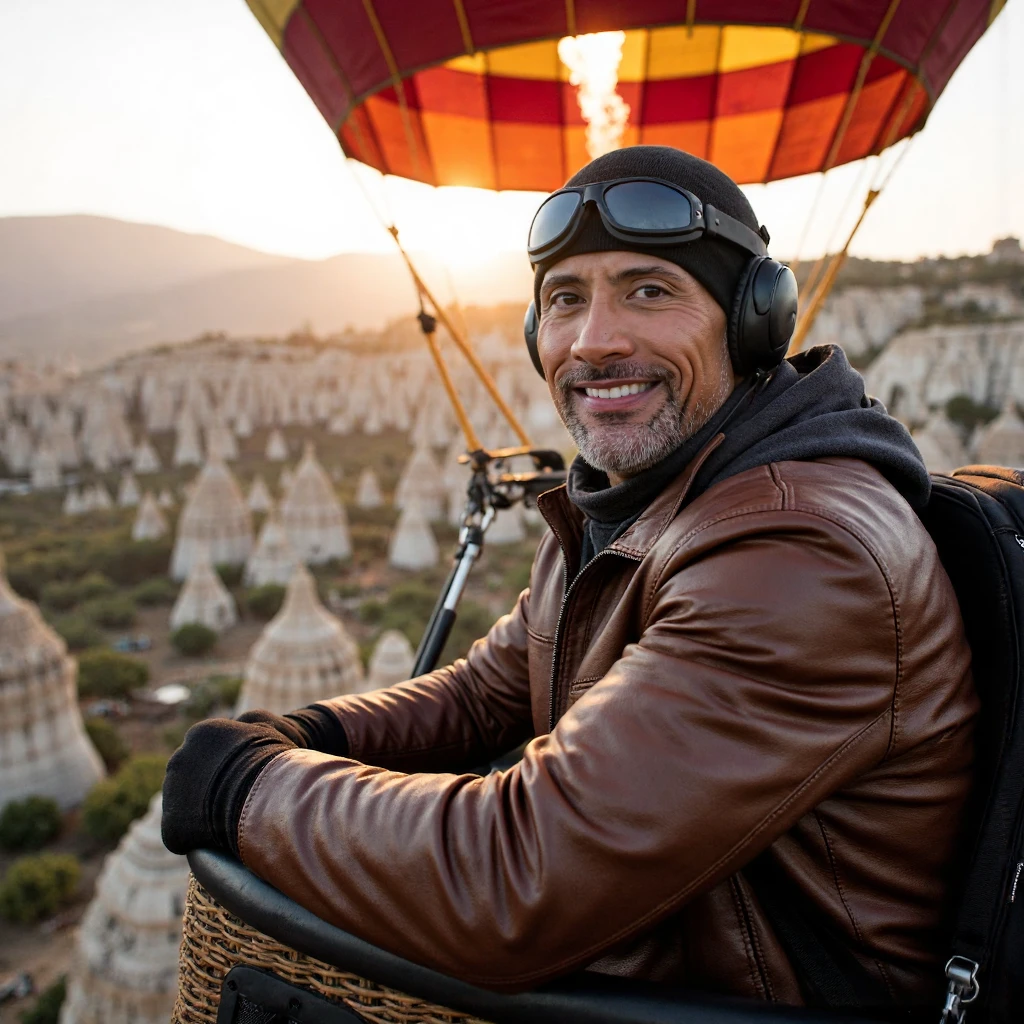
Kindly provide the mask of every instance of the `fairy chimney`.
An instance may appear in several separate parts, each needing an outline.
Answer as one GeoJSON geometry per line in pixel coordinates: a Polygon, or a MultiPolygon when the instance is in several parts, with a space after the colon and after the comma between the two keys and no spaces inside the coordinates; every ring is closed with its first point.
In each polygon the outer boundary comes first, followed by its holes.
{"type": "Polygon", "coordinates": [[[312,443],[307,443],[304,453],[281,505],[280,511],[282,524],[295,551],[302,560],[311,564],[322,564],[334,558],[344,559],[351,555],[351,547],[344,509],[317,458],[312,443]]]}
{"type": "Polygon", "coordinates": [[[393,567],[411,570],[419,570],[436,565],[439,559],[438,545],[419,501],[413,497],[406,504],[402,511],[389,544],[389,562],[393,567]]]}
{"type": "Polygon", "coordinates": [[[132,473],[129,470],[122,475],[119,487],[117,501],[118,506],[124,508],[136,507],[139,503],[140,497],[138,485],[132,473]]]}
{"type": "Polygon", "coordinates": [[[0,810],[7,802],[34,795],[54,798],[63,809],[79,804],[93,784],[105,774],[99,757],[85,733],[76,698],[76,663],[68,657],[64,641],[44,622],[36,606],[18,597],[8,584],[0,554],[0,810]]]}
{"type": "Polygon", "coordinates": [[[372,468],[363,469],[358,480],[356,496],[356,502],[359,507],[365,509],[375,509],[383,506],[383,499],[379,483],[376,475],[372,468]]]}
{"type": "Polygon", "coordinates": [[[143,438],[136,447],[133,457],[132,468],[135,473],[142,475],[146,475],[159,472],[162,468],[159,456],[151,443],[147,438],[143,438]]]}
{"type": "Polygon", "coordinates": [[[369,670],[366,689],[370,690],[391,686],[411,678],[415,660],[414,652],[405,634],[397,630],[387,630],[381,636],[375,646],[369,661],[369,670]]]}
{"type": "Polygon", "coordinates": [[[247,496],[247,504],[250,510],[255,513],[263,513],[269,511],[273,503],[270,492],[262,476],[257,474],[253,480],[247,496]]]}
{"type": "Polygon", "coordinates": [[[246,564],[244,574],[244,582],[250,586],[260,586],[270,584],[287,585],[300,561],[276,513],[272,509],[262,526],[255,547],[246,564]]]}
{"type": "Polygon", "coordinates": [[[282,609],[267,625],[250,653],[235,714],[256,708],[264,708],[277,713],[284,713],[322,699],[361,691],[364,685],[363,672],[358,649],[341,622],[324,608],[317,592],[315,580],[306,567],[299,564],[293,573],[282,609]]]}
{"type": "Polygon", "coordinates": [[[211,458],[201,470],[179,520],[169,575],[178,580],[184,579],[201,551],[206,551],[212,564],[242,565],[250,554],[253,540],[251,514],[233,475],[221,460],[211,458]]]}
{"type": "Polygon", "coordinates": [[[168,531],[168,524],[156,501],[151,493],[147,491],[143,497],[133,525],[131,536],[134,541],[159,539],[168,531]]]}
{"type": "Polygon", "coordinates": [[[271,432],[268,438],[265,449],[265,456],[268,461],[279,462],[287,460],[288,456],[288,450],[284,438],[279,429],[275,428],[271,432]]]}
{"type": "Polygon", "coordinates": [[[201,553],[191,566],[170,614],[170,626],[173,631],[186,624],[199,623],[219,633],[233,626],[237,620],[237,612],[234,600],[205,555],[201,553]]]}
{"type": "Polygon", "coordinates": [[[60,1024],[167,1024],[177,995],[178,957],[189,870],[186,858],[169,852],[161,842],[161,794],[155,795],[145,816],[134,822],[116,849],[106,858],[97,882],[95,894],[82,919],[67,981],[67,994],[59,1016],[60,1024]]]}

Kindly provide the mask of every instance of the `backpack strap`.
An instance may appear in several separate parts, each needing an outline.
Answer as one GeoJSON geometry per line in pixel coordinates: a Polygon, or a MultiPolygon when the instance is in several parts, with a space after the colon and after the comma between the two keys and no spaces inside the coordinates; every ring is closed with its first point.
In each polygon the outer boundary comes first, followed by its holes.
{"type": "Polygon", "coordinates": [[[824,919],[820,911],[780,868],[768,850],[743,869],[743,874],[752,885],[758,900],[794,968],[808,1006],[847,1009],[867,1009],[894,1006],[893,998],[887,987],[858,961],[845,942],[824,919]]]}

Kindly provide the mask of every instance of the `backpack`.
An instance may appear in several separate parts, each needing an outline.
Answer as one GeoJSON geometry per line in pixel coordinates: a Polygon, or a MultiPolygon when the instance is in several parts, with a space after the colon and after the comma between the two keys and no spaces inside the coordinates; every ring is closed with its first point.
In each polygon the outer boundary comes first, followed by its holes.
{"type": "Polygon", "coordinates": [[[920,517],[934,541],[958,599],[973,660],[973,675],[980,702],[975,738],[976,778],[964,825],[967,839],[954,911],[950,956],[946,965],[946,1004],[925,1016],[896,1009],[876,979],[870,975],[764,854],[745,869],[771,923],[795,968],[809,1005],[878,1012],[890,1006],[883,1019],[920,1019],[946,1024],[1010,1024],[1024,1019],[1024,692],[1024,471],[988,466],[967,466],[949,476],[933,474],[931,499],[920,517]]]}

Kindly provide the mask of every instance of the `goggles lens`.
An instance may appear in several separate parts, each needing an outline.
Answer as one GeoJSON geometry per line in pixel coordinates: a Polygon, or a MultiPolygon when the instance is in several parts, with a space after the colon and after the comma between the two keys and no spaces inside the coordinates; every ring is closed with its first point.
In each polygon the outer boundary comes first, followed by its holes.
{"type": "Polygon", "coordinates": [[[565,192],[554,195],[544,202],[538,210],[531,225],[528,244],[531,250],[536,250],[552,243],[566,230],[582,201],[582,196],[578,193],[565,192]]]}
{"type": "Polygon", "coordinates": [[[676,232],[685,230],[692,226],[693,217],[691,203],[686,196],[665,185],[647,181],[622,182],[612,186],[605,192],[604,199],[608,212],[617,226],[627,230],[661,232],[676,232]]]}

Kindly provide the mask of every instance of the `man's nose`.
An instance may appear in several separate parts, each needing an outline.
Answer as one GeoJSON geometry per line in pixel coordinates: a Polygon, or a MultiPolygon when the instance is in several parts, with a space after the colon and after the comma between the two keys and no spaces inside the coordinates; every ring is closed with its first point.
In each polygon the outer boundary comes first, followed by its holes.
{"type": "Polygon", "coordinates": [[[635,346],[628,332],[623,330],[612,310],[606,302],[591,301],[586,319],[582,325],[582,329],[571,347],[571,354],[576,359],[600,367],[633,355],[635,351],[635,346]]]}

